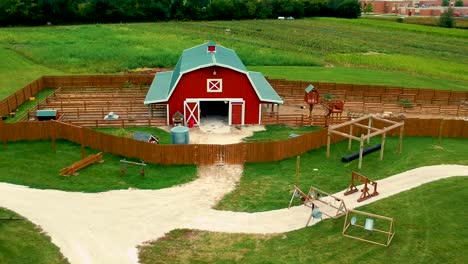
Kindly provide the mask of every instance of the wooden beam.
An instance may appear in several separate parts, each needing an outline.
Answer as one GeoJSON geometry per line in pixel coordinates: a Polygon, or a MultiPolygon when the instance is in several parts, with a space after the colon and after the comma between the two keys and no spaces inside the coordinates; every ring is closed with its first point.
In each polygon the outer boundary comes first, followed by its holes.
{"type": "Polygon", "coordinates": [[[388,127],[386,127],[384,128],[369,134],[363,138],[365,139],[385,133],[398,127],[404,126],[403,125],[403,123],[397,123],[392,125],[388,127]]]}
{"type": "Polygon", "coordinates": [[[370,127],[359,123],[354,123],[356,124],[352,124],[363,128],[370,129],[376,131],[381,130],[379,129],[374,127],[370,127]]]}
{"type": "Polygon", "coordinates": [[[370,213],[361,211],[354,210],[352,209],[348,209],[349,214],[350,213],[354,213],[366,216],[372,217],[389,221],[393,221],[393,218],[388,217],[380,215],[370,213]]]}
{"type": "MultiPolygon", "coordinates": [[[[348,143],[348,150],[351,150],[352,142],[352,138],[349,138],[348,143]]],[[[350,125],[349,135],[352,135],[353,131],[353,124],[350,125]]]]}
{"type": "Polygon", "coordinates": [[[297,156],[296,163],[296,180],[295,185],[298,186],[300,174],[300,156],[297,156]]]}
{"type": "Polygon", "coordinates": [[[359,141],[360,139],[360,138],[350,135],[347,134],[342,132],[332,130],[330,131],[329,129],[329,133],[331,133],[343,136],[344,137],[353,139],[359,141]]]}
{"type": "MultiPolygon", "coordinates": [[[[368,124],[367,135],[368,135],[371,133],[372,121],[372,117],[373,119],[372,115],[370,118],[369,116],[368,124]]],[[[370,144],[370,139],[368,136],[367,141],[367,144],[370,144]]]]}
{"type": "Polygon", "coordinates": [[[364,146],[364,136],[365,135],[361,134],[360,145],[359,160],[358,169],[361,169],[362,165],[362,161],[364,146]]]}
{"type": "Polygon", "coordinates": [[[385,145],[386,133],[383,133],[382,138],[381,145],[380,156],[380,160],[383,160],[384,150],[385,145]]]}
{"type": "Polygon", "coordinates": [[[403,136],[404,126],[404,122],[403,122],[401,127],[400,128],[400,132],[399,143],[398,150],[401,155],[402,150],[403,136]]]}
{"type": "Polygon", "coordinates": [[[333,130],[342,127],[359,122],[366,119],[370,117],[372,115],[366,115],[353,120],[348,121],[340,124],[333,125],[329,127],[329,131],[330,129],[333,130]]]}
{"type": "Polygon", "coordinates": [[[330,146],[331,136],[330,132],[328,133],[327,134],[327,150],[326,155],[328,159],[330,156],[330,146]]]}
{"type": "Polygon", "coordinates": [[[384,122],[394,124],[400,123],[392,120],[390,120],[386,119],[375,116],[373,116],[374,119],[384,122]]]}
{"type": "Polygon", "coordinates": [[[442,133],[444,125],[444,119],[442,119],[441,118],[439,127],[438,140],[438,144],[441,145],[442,133]]]}

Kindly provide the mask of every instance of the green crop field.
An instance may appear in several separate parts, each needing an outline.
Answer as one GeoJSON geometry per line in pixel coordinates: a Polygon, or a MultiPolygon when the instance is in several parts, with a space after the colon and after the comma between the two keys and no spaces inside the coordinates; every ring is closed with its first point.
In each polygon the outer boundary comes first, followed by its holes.
{"type": "Polygon", "coordinates": [[[173,67],[182,51],[211,39],[222,45],[234,49],[250,69],[261,71],[269,77],[331,82],[399,85],[401,86],[464,90],[468,89],[468,35],[466,30],[397,23],[392,21],[361,19],[352,20],[328,18],[315,18],[290,21],[266,20],[248,21],[174,22],[127,24],[107,24],[39,27],[0,28],[0,55],[5,63],[0,64],[0,99],[41,75],[54,74],[116,73],[142,67],[173,67]]]}

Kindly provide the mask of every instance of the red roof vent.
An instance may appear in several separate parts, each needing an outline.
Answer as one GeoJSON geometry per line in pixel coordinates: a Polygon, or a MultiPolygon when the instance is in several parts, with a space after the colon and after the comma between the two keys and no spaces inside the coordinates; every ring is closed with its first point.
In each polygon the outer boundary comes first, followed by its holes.
{"type": "Polygon", "coordinates": [[[208,52],[216,52],[216,46],[214,45],[209,45],[208,48],[208,52]]]}

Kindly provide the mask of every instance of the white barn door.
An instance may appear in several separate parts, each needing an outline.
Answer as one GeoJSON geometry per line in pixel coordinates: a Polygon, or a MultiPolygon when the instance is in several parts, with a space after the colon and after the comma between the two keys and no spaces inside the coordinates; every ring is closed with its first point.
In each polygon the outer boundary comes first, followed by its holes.
{"type": "Polygon", "coordinates": [[[184,103],[184,120],[186,125],[188,125],[191,119],[192,120],[194,125],[199,125],[199,121],[200,113],[199,101],[194,101],[186,100],[184,103]]]}

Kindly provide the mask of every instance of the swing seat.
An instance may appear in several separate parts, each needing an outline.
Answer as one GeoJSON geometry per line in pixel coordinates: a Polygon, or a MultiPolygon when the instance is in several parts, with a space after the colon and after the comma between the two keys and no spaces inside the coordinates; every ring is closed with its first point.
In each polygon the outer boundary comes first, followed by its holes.
{"type": "Polygon", "coordinates": [[[352,224],[350,225],[355,225],[357,221],[356,215],[355,217],[354,215],[351,219],[350,223],[352,224]]]}
{"type": "Polygon", "coordinates": [[[317,209],[313,209],[312,212],[312,217],[315,219],[322,219],[322,213],[319,209],[315,208],[317,209]]]}
{"type": "Polygon", "coordinates": [[[374,219],[367,218],[365,222],[365,224],[364,229],[372,232],[373,230],[374,223],[374,219]]]}

